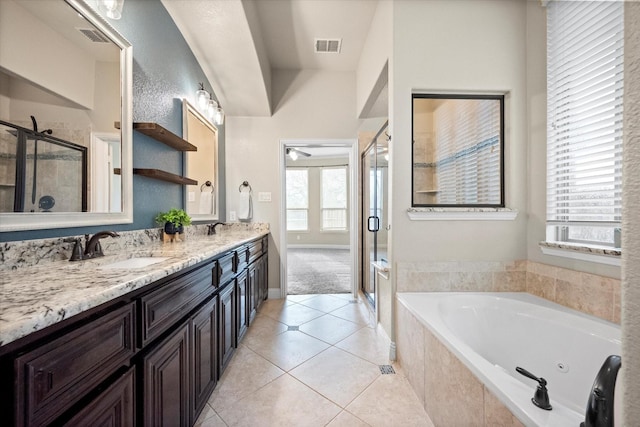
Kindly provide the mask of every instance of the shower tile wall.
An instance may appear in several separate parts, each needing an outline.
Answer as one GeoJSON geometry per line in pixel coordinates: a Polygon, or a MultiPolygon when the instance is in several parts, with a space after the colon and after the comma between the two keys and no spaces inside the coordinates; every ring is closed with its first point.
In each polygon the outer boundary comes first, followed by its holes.
{"type": "Polygon", "coordinates": [[[469,262],[397,263],[397,292],[458,292],[462,291],[481,292],[527,292],[576,310],[620,324],[621,301],[620,280],[524,260],[510,262],[469,262]]]}
{"type": "MultiPolygon", "coordinates": [[[[61,212],[76,212],[81,211],[81,173],[81,155],[71,150],[47,143],[41,143],[38,149],[38,160],[39,164],[35,198],[35,204],[32,204],[31,193],[33,178],[33,144],[28,145],[27,156],[27,162],[25,211],[38,211],[38,201],[42,196],[49,195],[53,196],[55,200],[55,205],[52,211],[61,212]]],[[[47,129],[52,129],[52,136],[81,145],[90,147],[91,126],[61,122],[42,122],[37,125],[40,130],[47,129]]],[[[2,153],[9,153],[0,163],[0,176],[2,180],[1,185],[6,180],[14,181],[15,171],[15,137],[11,136],[10,142],[2,141],[2,153]]],[[[0,207],[4,212],[13,210],[13,192],[0,190],[0,207]]],[[[18,121],[14,124],[27,128],[33,127],[31,122],[18,121]]]]}

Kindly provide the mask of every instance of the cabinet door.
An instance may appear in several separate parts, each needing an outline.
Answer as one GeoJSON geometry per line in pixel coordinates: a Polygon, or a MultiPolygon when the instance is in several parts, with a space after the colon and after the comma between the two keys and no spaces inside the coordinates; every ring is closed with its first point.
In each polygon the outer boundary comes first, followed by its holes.
{"type": "Polygon", "coordinates": [[[252,322],[255,316],[260,300],[260,290],[258,280],[258,262],[254,262],[254,263],[250,265],[248,270],[249,290],[249,322],[252,322]]]}
{"type": "Polygon", "coordinates": [[[116,381],[70,420],[64,426],[82,427],[86,426],[107,427],[114,426],[127,427],[131,427],[135,426],[134,394],[135,366],[116,381]]]}
{"type": "Polygon", "coordinates": [[[218,297],[216,296],[196,312],[193,316],[191,322],[192,362],[192,380],[193,398],[191,399],[192,405],[192,413],[191,422],[195,421],[197,417],[204,407],[211,393],[216,385],[218,376],[217,372],[218,368],[217,357],[218,348],[217,347],[217,319],[218,315],[217,308],[217,303],[218,297]]]}
{"type": "Polygon", "coordinates": [[[128,366],[130,358],[135,354],[135,335],[134,331],[135,309],[134,304],[128,304],[52,341],[33,350],[20,355],[15,361],[16,377],[16,424],[36,426],[49,424],[122,366],[128,366]]]}
{"type": "Polygon", "coordinates": [[[250,303],[249,282],[247,272],[245,269],[236,279],[237,293],[237,339],[236,344],[240,342],[246,332],[249,322],[249,318],[248,316],[250,303]]]}
{"type": "Polygon", "coordinates": [[[257,262],[257,285],[259,292],[258,306],[265,300],[268,298],[268,256],[264,254],[257,262]]]}
{"type": "Polygon", "coordinates": [[[220,309],[219,318],[220,322],[219,329],[219,375],[221,376],[229,361],[236,345],[235,339],[236,335],[236,289],[235,284],[232,280],[220,294],[220,309]]]}
{"type": "Polygon", "coordinates": [[[143,358],[144,368],[143,402],[144,408],[144,426],[190,426],[189,396],[189,322],[185,324],[160,343],[148,354],[143,358]]]}

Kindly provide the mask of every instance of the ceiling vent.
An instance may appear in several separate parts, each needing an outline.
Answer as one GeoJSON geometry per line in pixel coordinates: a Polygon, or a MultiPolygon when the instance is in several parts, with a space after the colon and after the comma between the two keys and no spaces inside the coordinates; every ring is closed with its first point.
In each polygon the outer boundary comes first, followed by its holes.
{"type": "Polygon", "coordinates": [[[315,53],[340,53],[341,47],[341,39],[315,39],[315,53]]]}
{"type": "Polygon", "coordinates": [[[98,43],[111,43],[111,40],[109,39],[103,34],[99,31],[95,29],[83,28],[75,28],[80,32],[88,38],[91,42],[98,43]]]}

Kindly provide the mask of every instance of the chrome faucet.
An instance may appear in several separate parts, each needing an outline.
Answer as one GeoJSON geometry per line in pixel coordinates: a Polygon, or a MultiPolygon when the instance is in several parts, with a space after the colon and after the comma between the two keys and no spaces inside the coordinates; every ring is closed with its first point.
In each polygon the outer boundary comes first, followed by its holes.
{"type": "Polygon", "coordinates": [[[207,235],[215,235],[216,233],[216,226],[221,225],[226,225],[225,223],[221,222],[217,222],[213,224],[210,224],[206,227],[208,228],[207,235]]]}
{"type": "Polygon", "coordinates": [[[89,234],[85,235],[86,244],[85,249],[83,256],[83,259],[88,259],[105,256],[99,241],[100,239],[108,236],[113,237],[119,237],[119,234],[112,231],[102,231],[95,233],[89,240],[89,234]]]}

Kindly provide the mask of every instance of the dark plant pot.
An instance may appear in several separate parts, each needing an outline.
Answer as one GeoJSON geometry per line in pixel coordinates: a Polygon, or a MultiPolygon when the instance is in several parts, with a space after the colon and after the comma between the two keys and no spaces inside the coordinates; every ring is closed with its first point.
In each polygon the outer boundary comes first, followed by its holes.
{"type": "Polygon", "coordinates": [[[171,235],[175,234],[179,234],[183,233],[184,229],[182,225],[181,225],[177,227],[172,223],[170,222],[166,222],[164,226],[164,232],[171,235]]]}

